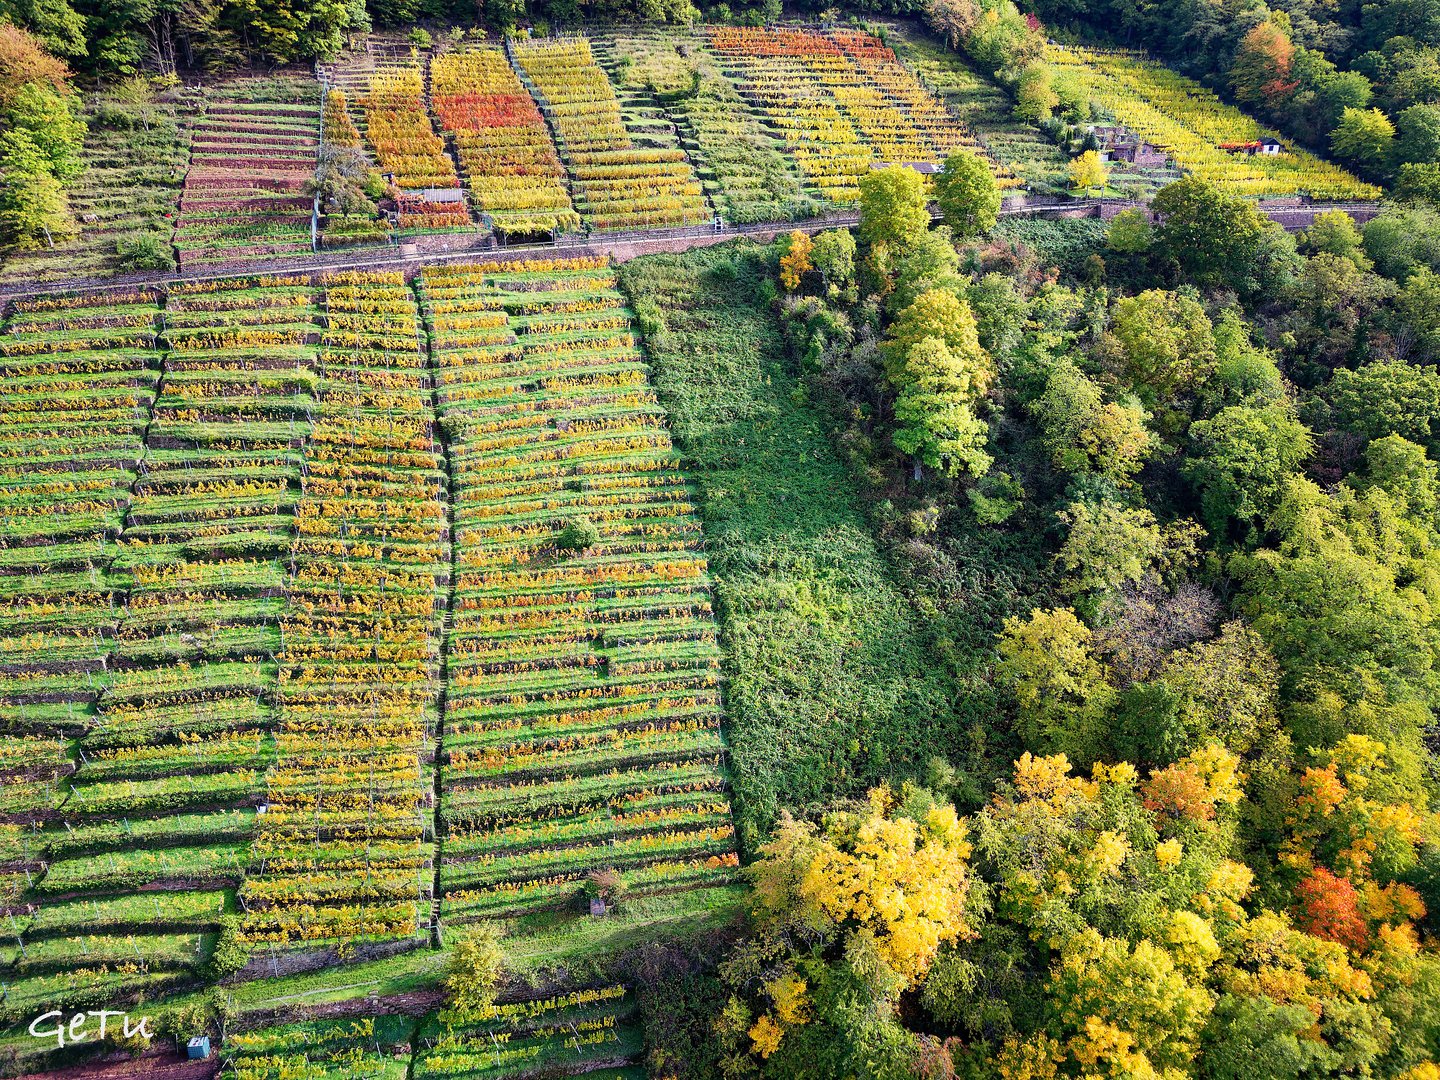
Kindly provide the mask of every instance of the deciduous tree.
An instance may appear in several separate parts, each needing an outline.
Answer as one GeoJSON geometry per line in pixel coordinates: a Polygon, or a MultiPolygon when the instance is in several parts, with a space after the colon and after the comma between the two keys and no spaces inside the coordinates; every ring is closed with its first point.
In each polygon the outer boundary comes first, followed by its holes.
{"type": "Polygon", "coordinates": [[[945,223],[950,226],[955,237],[963,239],[984,234],[994,227],[1002,197],[989,163],[977,154],[966,151],[957,151],[948,157],[934,181],[936,203],[945,223]]]}
{"type": "Polygon", "coordinates": [[[1345,108],[1338,125],[1330,134],[1331,148],[1337,156],[1368,168],[1380,168],[1386,164],[1391,154],[1395,135],[1395,126],[1381,109],[1345,108]]]}
{"type": "Polygon", "coordinates": [[[860,220],[858,228],[859,240],[869,246],[884,245],[894,253],[900,253],[929,227],[930,218],[927,206],[928,191],[925,178],[913,169],[898,165],[870,171],[860,179],[860,220]]]}
{"type": "Polygon", "coordinates": [[[975,368],[954,355],[941,338],[925,338],[909,348],[894,409],[896,426],[892,437],[897,449],[915,459],[918,474],[919,464],[941,469],[949,476],[965,473],[979,477],[987,471],[992,459],[984,452],[988,433],[986,424],[975,415],[975,368]]]}
{"type": "Polygon", "coordinates": [[[1104,188],[1108,181],[1108,171],[1105,164],[1100,158],[1096,150],[1087,150],[1072,160],[1068,167],[1068,174],[1072,188],[1078,191],[1089,192],[1104,188]]]}
{"type": "Polygon", "coordinates": [[[1273,111],[1296,90],[1298,83],[1292,76],[1295,48],[1285,30],[1272,20],[1266,20],[1250,29],[1241,41],[1229,73],[1229,82],[1238,100],[1243,104],[1273,111]]]}
{"type": "Polygon", "coordinates": [[[1254,271],[1266,225],[1252,203],[1240,197],[1226,193],[1197,177],[1188,177],[1163,187],[1152,200],[1152,208],[1160,217],[1157,238],[1164,251],[1179,264],[1196,285],[1226,285],[1246,292],[1254,287],[1254,271]]]}

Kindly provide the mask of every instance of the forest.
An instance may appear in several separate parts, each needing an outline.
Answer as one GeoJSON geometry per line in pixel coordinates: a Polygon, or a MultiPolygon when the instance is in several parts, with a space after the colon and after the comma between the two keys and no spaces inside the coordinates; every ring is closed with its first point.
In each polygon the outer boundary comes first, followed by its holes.
{"type": "Polygon", "coordinates": [[[773,740],[772,710],[737,696],[731,708],[737,789],[781,783],[792,792],[754,863],[754,929],[714,968],[695,955],[661,968],[653,1024],[673,1039],[652,1049],[680,1075],[863,1076],[1431,1075],[1437,1035],[1434,905],[1433,610],[1427,565],[1435,556],[1432,402],[1438,402],[1433,210],[1398,204],[1360,229],[1338,211],[1293,238],[1259,218],[1250,204],[1187,179],[1160,191],[1161,225],[1127,211],[1069,272],[1049,265],[1042,229],[1022,241],[994,236],[982,171],[953,157],[934,185],[948,224],[927,231],[922,188],[909,170],[879,171],[864,181],[858,233],[794,234],[769,248],[627,266],[632,295],[651,296],[676,277],[706,298],[697,308],[676,298],[651,342],[661,394],[688,369],[722,355],[723,311],[757,293],[777,309],[798,392],[828,419],[915,611],[931,702],[881,699],[837,784],[802,749],[815,721],[796,711],[794,732],[773,740]],[[752,744],[795,746],[788,760],[751,762],[752,744]],[[693,1004],[687,1024],[673,1014],[676,996],[693,1004]]]}

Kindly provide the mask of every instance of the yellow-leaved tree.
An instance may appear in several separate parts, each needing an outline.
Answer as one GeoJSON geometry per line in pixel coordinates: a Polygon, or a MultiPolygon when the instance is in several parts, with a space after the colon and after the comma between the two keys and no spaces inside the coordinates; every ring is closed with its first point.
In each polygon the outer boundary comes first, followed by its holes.
{"type": "Polygon", "coordinates": [[[921,821],[910,818],[887,786],[872,790],[864,811],[842,811],[828,817],[823,828],[785,816],[752,871],[756,887],[756,917],[765,925],[797,920],[817,932],[872,936],[878,956],[908,985],[923,976],[941,945],[969,934],[965,912],[970,883],[968,860],[971,850],[966,829],[951,805],[934,801],[925,807],[921,821]]]}
{"type": "MultiPolygon", "coordinates": [[[[954,807],[919,789],[906,788],[901,799],[887,786],[873,790],[862,807],[832,813],[821,826],[783,814],[769,842],[750,871],[755,887],[754,914],[765,941],[810,943],[843,956],[847,968],[873,988],[881,999],[891,1000],[923,979],[941,946],[972,935],[967,912],[971,883],[967,832],[954,807]]],[[[787,1034],[813,1019],[807,982],[796,974],[790,959],[787,972],[762,983],[770,1007],[752,1023],[746,1020],[751,1052],[767,1060],[777,1051],[787,1034]]],[[[775,953],[764,949],[767,969],[774,971],[775,953]]]]}

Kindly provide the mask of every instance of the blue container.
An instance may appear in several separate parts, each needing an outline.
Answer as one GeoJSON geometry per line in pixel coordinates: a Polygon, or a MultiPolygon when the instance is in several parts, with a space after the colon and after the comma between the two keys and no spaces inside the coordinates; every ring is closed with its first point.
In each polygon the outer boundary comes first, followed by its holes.
{"type": "Polygon", "coordinates": [[[204,1060],[210,1057],[210,1041],[208,1036],[198,1036],[190,1039],[187,1048],[187,1055],[190,1060],[204,1060]]]}

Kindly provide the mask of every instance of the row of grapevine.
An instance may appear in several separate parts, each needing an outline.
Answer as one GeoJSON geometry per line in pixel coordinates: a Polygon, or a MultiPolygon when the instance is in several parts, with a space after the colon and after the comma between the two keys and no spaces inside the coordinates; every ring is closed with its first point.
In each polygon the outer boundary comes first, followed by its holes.
{"type": "Polygon", "coordinates": [[[538,267],[525,263],[428,268],[422,286],[438,378],[439,411],[452,432],[457,573],[443,746],[443,914],[458,921],[561,907],[573,902],[590,872],[610,869],[633,893],[722,884],[734,877],[737,862],[723,766],[719,654],[698,521],[611,270],[603,260],[575,259],[538,267]]]}
{"type": "Polygon", "coordinates": [[[490,219],[496,230],[513,235],[579,231],[581,220],[572,207],[562,166],[542,116],[499,48],[484,46],[438,56],[432,64],[434,107],[441,126],[453,136],[475,207],[490,219]]]}
{"type": "Polygon", "coordinates": [[[422,765],[433,717],[438,665],[438,610],[448,566],[442,459],[438,451],[414,299],[401,275],[348,273],[323,281],[326,328],[319,357],[318,415],[305,448],[305,484],[297,509],[286,609],[281,619],[277,761],[266,777],[265,803],[252,856],[254,865],[241,893],[246,941],[277,943],[414,938],[426,924],[421,905],[431,879],[426,805],[431,788],[422,765]]]}
{"type": "Polygon", "coordinates": [[[237,1080],[407,1080],[411,1022],[400,1016],[382,1016],[352,1020],[322,1020],[282,1025],[260,1031],[235,1034],[227,1038],[223,1052],[224,1066],[222,1075],[237,1080]]]}

